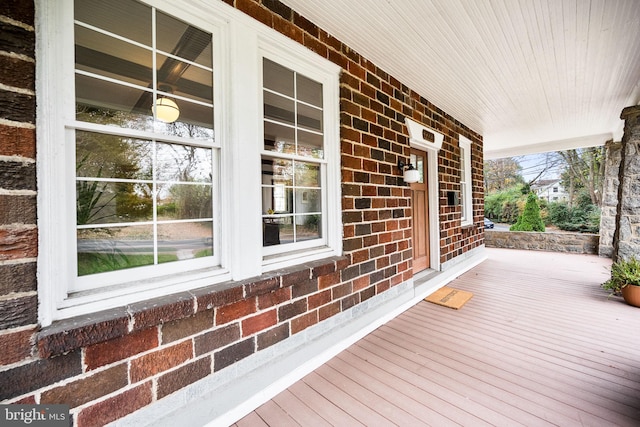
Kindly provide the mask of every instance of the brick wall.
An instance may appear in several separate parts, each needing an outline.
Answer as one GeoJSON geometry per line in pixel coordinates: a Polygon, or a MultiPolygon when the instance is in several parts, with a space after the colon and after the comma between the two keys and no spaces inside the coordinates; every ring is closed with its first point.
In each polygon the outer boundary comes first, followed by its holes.
{"type": "Polygon", "coordinates": [[[0,347],[4,349],[0,354],[0,365],[9,365],[20,361],[31,355],[32,349],[31,342],[37,326],[36,259],[37,252],[35,147],[35,42],[33,5],[28,2],[3,1],[0,23],[0,83],[3,89],[0,93],[0,347]]]}
{"type": "Polygon", "coordinates": [[[0,136],[0,344],[5,349],[0,355],[0,400],[6,402],[70,403],[76,426],[99,425],[121,417],[194,382],[411,279],[411,195],[396,166],[398,159],[410,156],[404,117],[408,116],[445,134],[438,160],[441,263],[483,244],[482,163],[482,141],[481,137],[321,29],[276,0],[227,0],[231,5],[343,67],[340,90],[341,104],[342,219],[344,226],[344,256],[295,267],[242,282],[230,282],[56,323],[42,331],[37,327],[36,261],[37,249],[35,164],[34,27],[32,0],[4,0],[0,10],[0,68],[0,136]],[[447,205],[446,191],[460,191],[459,178],[460,156],[458,133],[472,140],[474,226],[460,228],[461,207],[447,205]]]}

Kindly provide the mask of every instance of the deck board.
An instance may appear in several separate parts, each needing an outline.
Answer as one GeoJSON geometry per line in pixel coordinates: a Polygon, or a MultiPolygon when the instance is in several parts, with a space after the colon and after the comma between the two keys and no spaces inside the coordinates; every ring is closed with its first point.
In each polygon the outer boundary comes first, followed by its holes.
{"type": "Polygon", "coordinates": [[[628,306],[618,297],[609,298],[599,285],[608,278],[610,260],[594,256],[497,249],[488,249],[489,259],[452,282],[448,286],[475,293],[473,297],[460,311],[421,302],[356,343],[239,422],[237,426],[249,425],[252,419],[259,425],[279,426],[276,417],[303,425],[335,426],[356,425],[426,425],[439,426],[460,425],[549,426],[639,426],[640,420],[640,309],[628,306]]]}

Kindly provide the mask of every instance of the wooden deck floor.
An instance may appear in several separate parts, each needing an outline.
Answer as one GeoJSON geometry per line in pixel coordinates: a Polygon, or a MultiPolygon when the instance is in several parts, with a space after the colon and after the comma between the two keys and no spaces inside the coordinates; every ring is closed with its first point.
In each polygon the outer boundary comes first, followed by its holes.
{"type": "Polygon", "coordinates": [[[486,426],[640,426],[640,309],[628,306],[618,298],[607,299],[607,293],[598,286],[608,277],[609,260],[591,256],[497,249],[488,249],[489,259],[453,282],[449,286],[473,292],[475,296],[460,310],[449,309],[423,301],[358,342],[238,422],[236,426],[421,426],[486,426]]]}

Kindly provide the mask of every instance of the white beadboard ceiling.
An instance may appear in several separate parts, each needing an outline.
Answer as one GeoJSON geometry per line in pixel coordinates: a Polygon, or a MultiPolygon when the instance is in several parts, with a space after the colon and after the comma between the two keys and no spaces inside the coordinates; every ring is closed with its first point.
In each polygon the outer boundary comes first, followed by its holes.
{"type": "Polygon", "coordinates": [[[640,102],[640,0],[281,0],[288,6],[333,35],[442,109],[484,136],[485,158],[491,158],[604,144],[607,139],[620,139],[622,132],[621,109],[640,102]]]}

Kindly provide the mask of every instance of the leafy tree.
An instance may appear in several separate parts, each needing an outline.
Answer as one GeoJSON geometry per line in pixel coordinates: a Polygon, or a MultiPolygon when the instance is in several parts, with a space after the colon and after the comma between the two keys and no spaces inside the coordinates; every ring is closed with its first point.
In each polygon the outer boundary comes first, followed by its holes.
{"type": "Polygon", "coordinates": [[[510,227],[510,231],[534,231],[545,232],[545,226],[540,214],[540,209],[538,203],[538,198],[534,193],[530,193],[527,198],[527,201],[522,214],[518,218],[517,222],[510,227]]]}
{"type": "Polygon", "coordinates": [[[518,203],[523,199],[522,189],[522,185],[517,185],[501,191],[495,192],[485,195],[485,216],[497,222],[510,223],[515,223],[521,210],[518,203]]]}
{"type": "Polygon", "coordinates": [[[523,178],[520,174],[521,168],[516,159],[509,157],[507,158],[495,159],[489,160],[484,163],[484,181],[485,193],[489,193],[504,190],[524,182],[523,178]]]}

